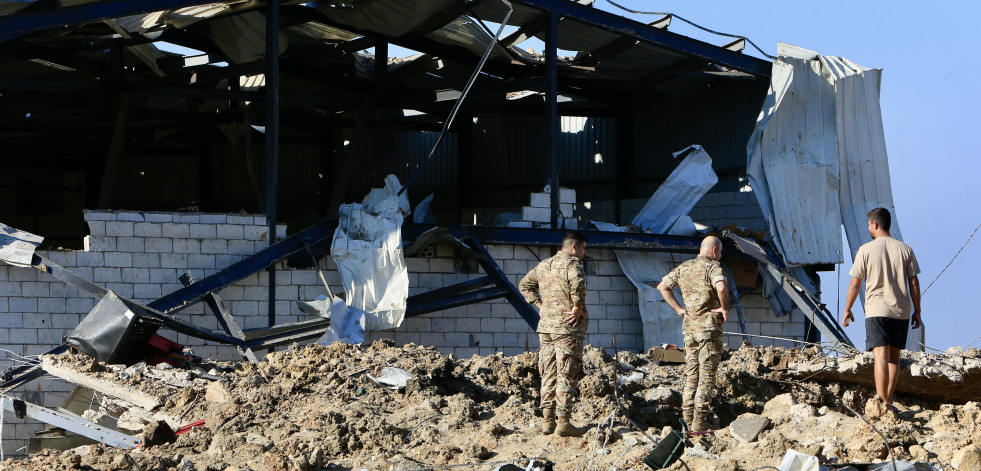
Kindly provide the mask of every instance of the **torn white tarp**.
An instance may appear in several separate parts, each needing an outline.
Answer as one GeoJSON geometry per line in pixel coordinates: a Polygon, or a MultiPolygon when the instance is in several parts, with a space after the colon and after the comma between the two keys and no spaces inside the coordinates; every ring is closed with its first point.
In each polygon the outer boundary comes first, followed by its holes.
{"type": "Polygon", "coordinates": [[[0,260],[9,264],[22,267],[30,266],[35,250],[43,240],[43,236],[39,236],[13,228],[0,223],[0,260]]]}
{"type": "Polygon", "coordinates": [[[401,227],[404,216],[410,209],[407,195],[396,196],[402,186],[395,175],[389,175],[385,180],[385,187],[372,189],[361,204],[344,204],[339,209],[340,221],[332,242],[331,255],[338,267],[346,293],[346,304],[365,311],[364,330],[369,331],[398,328],[404,318],[409,282],[401,247],[401,227]]]}
{"type": "MultiPolygon", "coordinates": [[[[656,234],[666,233],[682,235],[691,235],[695,233],[694,225],[687,213],[719,179],[712,169],[710,156],[699,146],[692,146],[675,154],[676,157],[688,153],[682,162],[656,191],[638,215],[633,219],[633,224],[656,234]]],[[[638,290],[639,308],[643,325],[644,349],[665,343],[679,345],[683,343],[682,328],[683,318],[667,305],[655,285],[672,269],[672,264],[667,254],[633,251],[615,251],[621,269],[638,290]]],[[[593,222],[600,229],[606,231],[623,232],[624,228],[611,224],[593,222]]]]}
{"type": "Polygon", "coordinates": [[[675,158],[684,158],[667,179],[662,183],[633,220],[633,224],[654,234],[665,234],[675,223],[679,217],[687,215],[694,206],[708,190],[719,181],[712,168],[712,160],[708,153],[699,145],[693,145],[674,154],[675,158]]]}
{"type": "Polygon", "coordinates": [[[779,57],[774,60],[769,91],[747,147],[748,161],[748,175],[776,243],[788,264],[806,265],[842,262],[840,241],[839,166],[835,133],[835,104],[834,87],[822,75],[822,66],[815,53],[781,43],[778,49],[779,57]]]}
{"type": "Polygon", "coordinates": [[[400,368],[387,366],[382,368],[381,372],[378,377],[373,376],[369,373],[365,375],[372,381],[379,385],[393,390],[397,390],[405,388],[407,382],[416,377],[407,370],[400,368]]]}
{"type": "Polygon", "coordinates": [[[350,344],[359,344],[363,342],[365,334],[364,325],[364,311],[347,305],[341,298],[337,297],[330,299],[321,294],[316,300],[309,302],[297,302],[299,309],[304,313],[330,319],[330,324],[323,336],[318,340],[318,344],[329,345],[336,341],[340,341],[350,344]]]}

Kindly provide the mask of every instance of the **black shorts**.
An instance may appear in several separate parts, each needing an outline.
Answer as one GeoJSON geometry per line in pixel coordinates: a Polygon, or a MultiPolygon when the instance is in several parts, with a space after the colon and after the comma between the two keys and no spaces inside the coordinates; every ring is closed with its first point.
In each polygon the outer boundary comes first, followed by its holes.
{"type": "Polygon", "coordinates": [[[906,345],[907,338],[910,321],[907,319],[899,319],[883,317],[870,317],[866,319],[866,346],[868,351],[880,346],[892,346],[897,348],[904,349],[906,345]]]}

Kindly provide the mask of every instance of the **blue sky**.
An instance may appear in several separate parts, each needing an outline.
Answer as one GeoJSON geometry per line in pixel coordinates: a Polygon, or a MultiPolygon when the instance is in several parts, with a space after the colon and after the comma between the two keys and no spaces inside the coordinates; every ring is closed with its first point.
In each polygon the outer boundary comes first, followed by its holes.
{"type": "MultiPolygon", "coordinates": [[[[863,66],[882,69],[881,101],[894,200],[904,240],[913,247],[921,267],[920,282],[924,289],[935,279],[981,222],[981,210],[976,193],[981,189],[981,165],[978,161],[981,133],[978,125],[981,108],[981,66],[968,51],[981,42],[981,31],[976,23],[981,7],[977,2],[964,2],[828,1],[819,3],[762,1],[748,2],[708,1],[703,2],[622,0],[616,2],[632,9],[674,13],[709,29],[746,36],[770,54],[775,55],[778,40],[813,50],[822,54],[843,56],[863,66]]],[[[927,347],[940,349],[967,344],[981,335],[981,309],[975,301],[972,272],[981,260],[981,230],[922,298],[927,347]]],[[[823,299],[832,313],[838,314],[838,296],[843,307],[851,260],[840,266],[840,287],[835,272],[822,275],[823,299]]],[[[729,38],[709,35],[675,20],[669,30],[719,45],[729,42],[729,38]]],[[[625,13],[603,0],[595,1],[599,8],[648,23],[656,17],[625,13]]],[[[857,346],[864,346],[864,327],[861,321],[845,329],[857,346]]],[[[744,53],[760,56],[750,46],[744,53]]]]}

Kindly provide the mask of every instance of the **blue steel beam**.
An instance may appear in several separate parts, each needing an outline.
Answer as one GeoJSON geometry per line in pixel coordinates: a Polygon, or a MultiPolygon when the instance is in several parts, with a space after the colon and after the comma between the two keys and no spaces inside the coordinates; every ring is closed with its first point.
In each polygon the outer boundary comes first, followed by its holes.
{"type": "Polygon", "coordinates": [[[414,317],[428,313],[481,302],[507,296],[508,292],[508,288],[498,287],[492,287],[479,290],[451,296],[441,299],[436,299],[421,302],[413,297],[407,298],[407,309],[405,315],[407,317],[414,317]]]}
{"type": "MultiPolygon", "coordinates": [[[[408,297],[407,303],[427,303],[432,301],[436,301],[467,292],[496,285],[489,277],[486,276],[422,293],[408,297]]],[[[410,304],[409,309],[413,309],[410,304]]]]}
{"type": "Polygon", "coordinates": [[[499,287],[504,288],[506,298],[519,314],[529,325],[533,330],[537,330],[539,318],[539,313],[529,304],[525,300],[515,287],[499,267],[479,240],[471,237],[465,241],[476,254],[478,263],[484,270],[488,277],[496,283],[499,287]]]}
{"type": "Polygon", "coordinates": [[[281,260],[305,248],[306,244],[312,245],[332,237],[337,223],[335,219],[318,223],[228,267],[221,271],[200,280],[186,287],[177,290],[149,304],[149,308],[169,313],[179,311],[199,301],[209,293],[219,290],[260,271],[281,260]]]}
{"type": "Polygon", "coordinates": [[[597,28],[620,34],[627,35],[657,46],[702,58],[713,63],[736,69],[763,78],[770,77],[772,63],[768,61],[749,56],[661,29],[604,11],[565,0],[513,0],[514,2],[563,16],[597,28]]]}
{"type": "Polygon", "coordinates": [[[214,0],[108,0],[99,2],[45,11],[33,11],[0,17],[0,43],[7,36],[23,34],[40,30],[95,21],[176,9],[192,6],[214,3],[214,0]]]}

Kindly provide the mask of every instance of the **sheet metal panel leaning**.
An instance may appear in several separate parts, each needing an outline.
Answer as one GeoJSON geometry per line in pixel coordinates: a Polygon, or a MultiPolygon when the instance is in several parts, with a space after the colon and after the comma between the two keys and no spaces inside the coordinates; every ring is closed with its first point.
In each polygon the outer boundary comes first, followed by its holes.
{"type": "Polygon", "coordinates": [[[560,436],[581,436],[587,429],[577,427],[570,422],[572,407],[578,397],[578,383],[582,370],[582,359],[584,340],[588,325],[588,313],[585,308],[586,282],[582,259],[586,252],[586,238],[581,232],[571,231],[564,236],[561,249],[553,256],[540,262],[519,282],[519,289],[527,302],[538,308],[540,318],[537,330],[540,342],[538,362],[541,379],[541,405],[544,419],[543,433],[547,435],[554,432],[560,436]]]}
{"type": "Polygon", "coordinates": [[[683,318],[684,345],[686,362],[685,367],[686,380],[683,392],[682,407],[683,418],[693,433],[710,430],[706,420],[710,413],[710,404],[715,384],[716,372],[721,361],[722,347],[722,327],[728,319],[729,300],[725,273],[720,263],[722,244],[718,238],[710,236],[702,240],[699,256],[681,264],[665,276],[657,287],[667,303],[683,318]],[[679,286],[685,303],[684,308],[679,304],[671,290],[679,286]]]}

